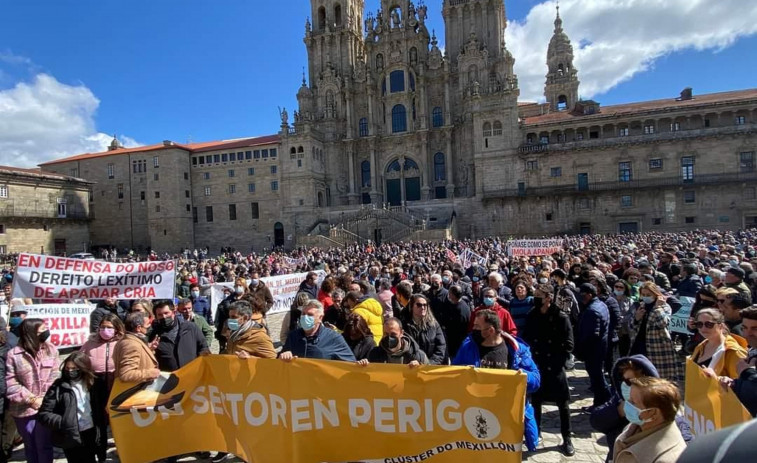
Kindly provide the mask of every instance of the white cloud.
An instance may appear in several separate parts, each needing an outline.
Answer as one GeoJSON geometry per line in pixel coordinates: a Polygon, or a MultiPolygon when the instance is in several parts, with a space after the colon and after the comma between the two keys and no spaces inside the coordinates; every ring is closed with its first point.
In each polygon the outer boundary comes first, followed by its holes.
{"type": "MultiPolygon", "coordinates": [[[[60,82],[49,74],[39,73],[29,82],[18,82],[14,87],[0,91],[0,164],[22,167],[30,167],[55,158],[88,152],[96,152],[106,150],[112,139],[112,135],[97,132],[94,117],[100,102],[90,89],[83,85],[72,86],[60,82]]],[[[126,146],[138,146],[137,141],[120,135],[119,140],[126,146]]]]}
{"type": "MultiPolygon", "coordinates": [[[[688,49],[718,51],[731,45],[739,38],[757,33],[757,2],[737,0],[562,0],[559,4],[565,30],[573,43],[576,66],[579,72],[581,97],[589,98],[602,93],[652,67],[656,59],[671,53],[688,49]]],[[[547,1],[534,6],[522,22],[509,22],[506,35],[507,46],[516,58],[515,72],[518,74],[522,100],[543,99],[547,47],[554,30],[555,2],[547,1]]]]}

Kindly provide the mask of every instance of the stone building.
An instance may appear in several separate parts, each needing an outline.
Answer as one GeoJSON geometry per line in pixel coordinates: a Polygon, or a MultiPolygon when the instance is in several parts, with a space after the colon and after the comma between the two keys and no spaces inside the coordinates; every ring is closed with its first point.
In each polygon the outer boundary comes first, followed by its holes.
{"type": "Polygon", "coordinates": [[[81,179],[77,175],[66,176],[34,169],[24,169],[4,166],[0,166],[0,255],[25,252],[61,255],[88,251],[89,239],[91,189],[92,183],[81,179]]]}
{"type": "Polygon", "coordinates": [[[111,151],[51,161],[42,168],[64,174],[79,167],[83,177],[95,181],[93,243],[175,250],[182,247],[227,245],[242,249],[301,243],[328,245],[354,241],[506,235],[543,235],[559,233],[605,233],[714,227],[737,228],[757,223],[756,170],[757,89],[697,96],[690,88],[669,99],[602,107],[599,102],[580,99],[580,83],[571,44],[558,9],[553,37],[546,46],[545,103],[521,103],[513,58],[505,43],[506,14],[503,0],[443,0],[445,53],[426,26],[427,7],[407,0],[382,0],[379,12],[366,14],[363,0],[311,0],[312,20],[306,20],[304,41],[308,54],[308,70],[297,93],[298,106],[291,120],[286,110],[281,111],[281,128],[278,135],[180,146],[172,142],[129,150],[114,146],[111,151]],[[129,177],[104,179],[111,164],[129,177]],[[129,202],[119,201],[114,186],[121,185],[129,202]],[[145,162],[145,171],[134,171],[134,162],[145,162]]]}

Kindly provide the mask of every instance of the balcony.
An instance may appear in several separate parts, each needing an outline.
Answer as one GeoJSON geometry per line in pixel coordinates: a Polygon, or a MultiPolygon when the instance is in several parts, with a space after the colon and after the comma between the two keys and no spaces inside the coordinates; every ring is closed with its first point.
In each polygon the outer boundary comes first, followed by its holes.
{"type": "Polygon", "coordinates": [[[690,180],[684,180],[681,176],[640,179],[636,179],[625,182],[616,181],[602,182],[589,182],[580,188],[577,184],[532,187],[495,190],[483,192],[483,200],[522,197],[530,197],[577,194],[584,194],[592,192],[615,191],[621,191],[639,189],[671,187],[686,187],[757,181],[757,172],[742,172],[740,173],[731,173],[696,175],[690,180]]]}
{"type": "Polygon", "coordinates": [[[53,219],[64,219],[89,220],[93,217],[83,208],[68,204],[64,215],[60,214],[57,205],[52,205],[48,207],[39,207],[10,204],[0,204],[0,218],[30,218],[53,219]]]}

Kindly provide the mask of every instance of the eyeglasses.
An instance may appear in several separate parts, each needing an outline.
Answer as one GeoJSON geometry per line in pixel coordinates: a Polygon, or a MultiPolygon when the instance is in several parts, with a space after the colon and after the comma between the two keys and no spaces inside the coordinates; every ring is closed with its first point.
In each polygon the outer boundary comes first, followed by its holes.
{"type": "Polygon", "coordinates": [[[421,308],[428,307],[428,304],[420,303],[415,303],[415,306],[421,308]]]}
{"type": "Polygon", "coordinates": [[[694,325],[697,329],[704,327],[711,329],[717,325],[722,324],[719,322],[715,322],[708,321],[704,322],[695,322],[694,325]]]}

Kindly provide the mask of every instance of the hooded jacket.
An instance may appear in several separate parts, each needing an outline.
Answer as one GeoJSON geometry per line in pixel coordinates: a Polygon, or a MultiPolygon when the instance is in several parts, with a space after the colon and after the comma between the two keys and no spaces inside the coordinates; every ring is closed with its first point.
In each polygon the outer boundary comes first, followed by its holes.
{"type": "MultiPolygon", "coordinates": [[[[537,366],[532,359],[530,349],[527,344],[520,339],[503,332],[501,334],[508,349],[508,370],[521,370],[527,375],[527,394],[532,394],[540,388],[540,374],[537,366]]],[[[480,353],[477,345],[472,336],[468,336],[463,343],[451,364],[455,365],[480,367],[480,353]]],[[[534,410],[527,395],[525,406],[525,427],[524,431],[527,447],[531,452],[536,449],[539,433],[534,414],[534,410]]]]}
{"type": "Polygon", "coordinates": [[[402,346],[400,350],[394,353],[389,352],[382,346],[381,342],[371,350],[368,356],[369,363],[408,364],[413,361],[417,361],[421,364],[429,364],[428,359],[426,355],[412,338],[406,334],[403,334],[401,341],[402,346]]]}
{"type": "Polygon", "coordinates": [[[357,302],[357,306],[353,307],[352,312],[361,316],[366,322],[373,335],[375,340],[380,340],[383,336],[383,317],[384,309],[380,302],[372,297],[366,296],[357,302]]]}

